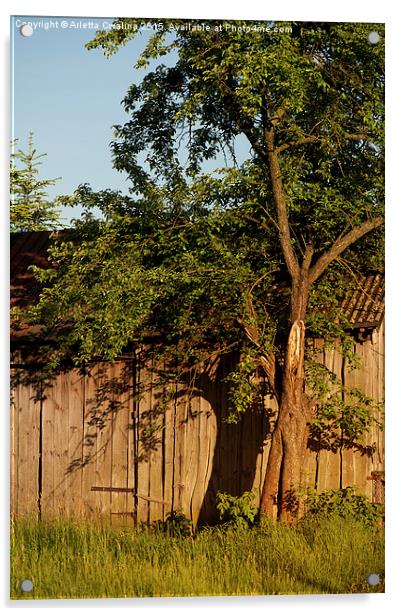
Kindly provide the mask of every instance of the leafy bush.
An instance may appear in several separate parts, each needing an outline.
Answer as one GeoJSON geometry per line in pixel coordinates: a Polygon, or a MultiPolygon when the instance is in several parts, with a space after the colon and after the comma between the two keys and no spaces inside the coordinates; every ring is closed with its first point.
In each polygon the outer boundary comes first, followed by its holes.
{"type": "Polygon", "coordinates": [[[253,525],[258,512],[257,508],[254,504],[254,493],[250,491],[251,492],[244,492],[241,496],[237,497],[231,495],[223,492],[217,492],[216,507],[220,515],[220,521],[231,523],[237,527],[249,527],[253,525]]]}
{"type": "Polygon", "coordinates": [[[172,511],[167,517],[165,521],[159,521],[155,523],[154,529],[165,533],[172,537],[190,537],[193,533],[192,521],[185,516],[183,512],[179,511],[172,511]]]}
{"type": "Polygon", "coordinates": [[[354,487],[347,487],[343,489],[333,490],[329,490],[318,493],[317,491],[309,489],[305,501],[307,511],[304,517],[325,517],[336,516],[344,518],[351,518],[372,526],[383,519],[384,512],[382,505],[373,503],[364,495],[358,494],[354,487]]]}

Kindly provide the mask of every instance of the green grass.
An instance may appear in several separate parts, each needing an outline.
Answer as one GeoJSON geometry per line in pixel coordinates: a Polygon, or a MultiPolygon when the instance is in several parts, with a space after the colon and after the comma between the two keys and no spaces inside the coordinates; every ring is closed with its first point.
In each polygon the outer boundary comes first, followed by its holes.
{"type": "Polygon", "coordinates": [[[14,522],[11,529],[11,598],[16,599],[178,596],[233,595],[384,592],[383,583],[371,588],[365,580],[370,573],[377,573],[384,580],[384,536],[383,529],[368,527],[352,520],[326,519],[318,523],[310,521],[293,528],[280,524],[266,523],[255,529],[237,529],[230,527],[205,528],[194,537],[176,538],[159,532],[116,529],[80,523],[61,521],[45,524],[27,520],[14,522]],[[19,588],[23,579],[31,579],[35,585],[31,592],[24,592],[19,588]]]}

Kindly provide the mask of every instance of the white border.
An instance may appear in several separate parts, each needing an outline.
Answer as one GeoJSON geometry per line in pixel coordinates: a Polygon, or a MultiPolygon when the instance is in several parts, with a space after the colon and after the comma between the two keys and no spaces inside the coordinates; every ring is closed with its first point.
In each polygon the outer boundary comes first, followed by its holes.
{"type": "Polygon", "coordinates": [[[252,0],[233,6],[232,0],[206,0],[194,5],[188,5],[183,1],[148,0],[143,4],[129,3],[118,0],[106,3],[73,0],[54,2],[39,0],[4,0],[1,5],[1,44],[4,52],[1,64],[2,93],[9,92],[9,15],[112,16],[161,17],[269,19],[311,21],[349,21],[386,22],[386,68],[387,100],[386,132],[387,136],[386,209],[387,264],[386,269],[387,286],[386,403],[387,416],[386,431],[386,472],[388,489],[386,495],[387,538],[386,545],[386,595],[259,597],[235,598],[121,600],[92,600],[9,602],[8,597],[8,461],[8,362],[8,218],[6,214],[8,201],[8,162],[10,111],[7,94],[2,95],[0,116],[5,140],[1,149],[1,184],[4,188],[0,222],[3,256],[1,299],[1,361],[2,423],[0,427],[0,447],[4,471],[1,490],[1,602],[5,608],[19,611],[23,609],[40,610],[47,607],[57,610],[68,607],[79,613],[85,609],[134,609],[136,613],[158,610],[169,613],[186,610],[197,613],[206,610],[215,612],[228,609],[235,614],[250,608],[256,614],[261,610],[277,610],[281,613],[313,614],[320,613],[328,614],[341,612],[377,616],[377,610],[386,610],[399,603],[399,583],[400,559],[398,522],[401,506],[399,491],[401,484],[399,466],[400,419],[401,415],[399,387],[400,375],[399,351],[401,347],[400,332],[401,209],[400,164],[400,112],[401,96],[399,79],[401,27],[396,4],[390,0],[381,0],[376,2],[341,0],[334,2],[288,0],[284,3],[269,3],[252,0]]]}

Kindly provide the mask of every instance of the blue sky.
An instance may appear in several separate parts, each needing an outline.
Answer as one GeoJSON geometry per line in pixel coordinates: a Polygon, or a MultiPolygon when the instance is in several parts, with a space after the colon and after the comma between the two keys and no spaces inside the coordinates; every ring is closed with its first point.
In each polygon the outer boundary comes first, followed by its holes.
{"type": "MultiPolygon", "coordinates": [[[[134,64],[149,35],[145,30],[133,41],[108,60],[100,50],[86,50],[84,46],[96,33],[96,24],[103,28],[105,23],[112,23],[112,18],[65,18],[68,28],[61,28],[62,17],[17,17],[11,19],[12,71],[12,136],[19,139],[19,147],[25,149],[29,132],[33,131],[35,146],[39,153],[47,153],[47,157],[42,159],[41,176],[45,178],[63,177],[49,192],[51,197],[60,194],[70,194],[80,183],[87,182],[96,190],[104,188],[120,189],[126,192],[129,185],[124,176],[113,169],[109,144],[113,137],[112,125],[126,122],[128,118],[120,103],[131,83],[140,80],[146,72],[134,70],[134,64]],[[34,29],[32,36],[21,36],[19,27],[22,22],[32,22],[34,29]],[[84,23],[91,25],[93,29],[73,28],[74,21],[78,26],[84,23]]],[[[67,210],[66,217],[72,216],[72,210],[67,210]]]]}
{"type": "MultiPolygon", "coordinates": [[[[107,29],[113,22],[113,18],[91,17],[56,17],[14,16],[11,20],[12,96],[12,139],[19,138],[18,146],[25,151],[30,130],[34,133],[34,144],[38,152],[48,154],[42,161],[40,176],[47,179],[62,178],[48,190],[50,198],[60,194],[71,194],[80,183],[89,183],[94,190],[109,188],[127,191],[130,184],[124,175],[113,169],[109,144],[113,137],[113,125],[126,122],[130,117],[124,112],[121,102],[132,82],[139,83],[146,74],[146,70],[136,70],[134,66],[150,35],[151,29],[141,29],[138,35],[116,54],[106,59],[100,50],[87,50],[84,44],[94,37],[98,29],[107,29]],[[22,24],[30,24],[33,31],[32,36],[23,36],[20,31],[22,24]]],[[[238,137],[236,141],[237,163],[248,157],[249,145],[244,137],[238,137]]],[[[210,171],[225,164],[223,155],[205,164],[203,169],[210,171]]],[[[63,213],[65,223],[80,213],[68,207],[63,213]]],[[[162,57],[163,64],[172,63],[175,59],[174,55],[162,57]]],[[[156,64],[152,61],[147,70],[151,70],[156,64]]]]}

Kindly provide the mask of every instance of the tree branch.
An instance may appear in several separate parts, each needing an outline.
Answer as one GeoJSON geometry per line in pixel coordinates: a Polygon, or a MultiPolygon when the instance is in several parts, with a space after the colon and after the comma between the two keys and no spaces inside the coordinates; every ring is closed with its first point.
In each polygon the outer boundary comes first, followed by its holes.
{"type": "MultiPolygon", "coordinates": [[[[285,143],[275,148],[278,154],[288,149],[293,147],[297,147],[311,143],[315,143],[321,140],[321,137],[314,135],[310,135],[290,143],[285,143]]],[[[368,140],[369,136],[365,133],[348,133],[344,135],[344,139],[347,140],[357,141],[364,140],[368,140]]]]}
{"type": "Polygon", "coordinates": [[[365,141],[369,139],[369,135],[365,133],[346,133],[343,137],[347,140],[360,141],[365,141]]]}
{"type": "Polygon", "coordinates": [[[245,219],[255,223],[256,225],[261,226],[267,229],[268,229],[268,227],[263,221],[252,216],[248,214],[244,214],[244,216],[243,216],[245,219]]]}
{"type": "Polygon", "coordinates": [[[313,143],[319,141],[321,137],[315,136],[309,136],[290,143],[286,143],[281,145],[276,148],[276,151],[278,154],[292,147],[296,147],[304,145],[309,143],[313,143]]]}
{"type": "Polygon", "coordinates": [[[277,212],[280,242],[288,271],[293,279],[298,276],[300,268],[292,244],[288,216],[288,212],[285,199],[285,195],[283,186],[280,166],[277,153],[274,146],[274,136],[273,127],[265,130],[265,137],[268,148],[268,158],[271,178],[274,198],[277,212]]]}
{"type": "Polygon", "coordinates": [[[318,260],[310,270],[309,275],[309,283],[311,284],[315,282],[323,273],[332,262],[339,257],[340,254],[359,239],[371,231],[379,227],[384,223],[384,216],[380,216],[366,221],[361,225],[352,229],[345,235],[338,238],[333,244],[318,260]]]}
{"type": "Polygon", "coordinates": [[[252,125],[247,126],[245,123],[237,118],[233,118],[237,125],[240,130],[244,133],[254,150],[260,156],[262,160],[267,160],[267,153],[256,136],[254,129],[252,125]]]}
{"type": "Polygon", "coordinates": [[[258,139],[252,121],[242,115],[241,107],[232,88],[227,84],[227,80],[220,80],[219,84],[222,90],[224,90],[226,96],[230,97],[233,108],[227,107],[228,114],[239,130],[244,133],[254,150],[263,160],[267,160],[267,153],[262,144],[258,139]]]}
{"type": "Polygon", "coordinates": [[[307,272],[309,270],[312,259],[314,252],[313,246],[311,244],[307,244],[301,268],[303,272],[307,272]]]}
{"type": "Polygon", "coordinates": [[[258,349],[259,353],[258,360],[264,371],[269,385],[270,390],[274,396],[278,399],[278,393],[276,381],[276,362],[274,353],[267,354],[260,341],[258,327],[247,322],[243,319],[239,317],[238,322],[243,328],[248,340],[258,349]]]}

